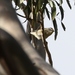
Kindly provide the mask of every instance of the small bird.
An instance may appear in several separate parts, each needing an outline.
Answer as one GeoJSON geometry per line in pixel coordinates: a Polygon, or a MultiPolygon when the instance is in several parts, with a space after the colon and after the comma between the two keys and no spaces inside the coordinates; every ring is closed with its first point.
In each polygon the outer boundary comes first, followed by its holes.
{"type": "MultiPolygon", "coordinates": [[[[40,30],[36,30],[32,32],[29,33],[31,34],[37,38],[38,40],[42,39],[43,33],[42,34],[42,29],[38,29],[40,30]]],[[[54,31],[54,29],[50,27],[51,28],[44,28],[44,35],[45,39],[49,37],[54,31]]]]}

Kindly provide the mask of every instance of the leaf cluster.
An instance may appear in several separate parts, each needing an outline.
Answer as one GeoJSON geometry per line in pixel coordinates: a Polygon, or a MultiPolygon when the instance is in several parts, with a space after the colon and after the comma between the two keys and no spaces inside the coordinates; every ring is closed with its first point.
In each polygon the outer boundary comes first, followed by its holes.
{"type": "MultiPolygon", "coordinates": [[[[43,36],[42,37],[42,41],[44,46],[49,58],[49,63],[50,61],[51,66],[53,66],[53,64],[52,60],[51,55],[48,49],[47,44],[44,37],[44,21],[43,17],[46,12],[46,14],[49,20],[52,20],[55,33],[54,37],[56,41],[58,33],[58,27],[57,20],[56,19],[59,14],[61,15],[60,20],[61,25],[64,31],[66,30],[66,28],[63,22],[64,16],[64,10],[62,6],[64,0],[59,0],[59,2],[56,0],[13,0],[16,6],[15,5],[15,10],[19,10],[20,8],[22,10],[25,16],[23,16],[17,13],[17,15],[21,16],[22,17],[27,19],[25,20],[28,20],[31,24],[30,29],[31,27],[33,31],[35,27],[39,27],[37,26],[33,26],[36,25],[37,21],[39,24],[40,25],[42,26],[40,27],[42,30],[43,36]],[[27,5],[25,5],[24,1],[28,2],[27,3],[27,5]],[[49,5],[50,9],[46,6],[49,5]],[[56,10],[59,8],[59,11],[56,10]],[[18,9],[17,8],[18,6],[18,9]]],[[[70,4],[70,2],[71,1],[67,0],[66,1],[70,9],[72,8],[70,4]]],[[[35,41],[33,36],[32,38],[33,43],[34,41],[35,48],[36,46],[35,41]]]]}
{"type": "MultiPolygon", "coordinates": [[[[63,3],[63,0],[59,0],[59,2],[57,0],[14,0],[16,6],[17,6],[22,9],[25,15],[25,17],[24,18],[26,18],[27,20],[31,20],[31,18],[30,18],[30,13],[32,12],[33,13],[33,18],[36,21],[36,16],[40,10],[41,11],[43,15],[46,12],[46,14],[49,20],[52,20],[53,23],[53,26],[55,30],[55,40],[56,40],[58,34],[58,24],[57,25],[56,16],[58,16],[60,14],[61,15],[61,18],[60,18],[61,19],[60,22],[61,22],[61,25],[64,31],[66,30],[66,28],[63,22],[62,22],[64,17],[64,10],[62,6],[63,3]],[[36,9],[33,12],[31,7],[32,7],[32,4],[33,4],[33,9],[36,9]],[[48,4],[50,6],[51,9],[48,9],[48,7],[46,5],[48,4]],[[27,1],[27,5],[26,5],[22,2],[27,1]],[[57,11],[57,7],[59,8],[59,11],[57,11]],[[56,6],[58,6],[56,7],[56,6]]],[[[66,0],[66,1],[70,9],[72,8],[69,0],[66,0]]],[[[20,14],[19,16],[23,17],[20,14]]]]}

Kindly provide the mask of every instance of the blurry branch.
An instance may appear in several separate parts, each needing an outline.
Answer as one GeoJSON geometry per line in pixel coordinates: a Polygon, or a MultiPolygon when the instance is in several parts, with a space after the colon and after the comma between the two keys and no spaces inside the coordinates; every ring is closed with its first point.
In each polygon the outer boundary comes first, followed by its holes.
{"type": "MultiPolygon", "coordinates": [[[[2,59],[1,57],[0,60],[0,72],[1,74],[0,75],[12,75],[4,59],[2,55],[2,59]]],[[[3,51],[2,48],[1,50],[3,51]]],[[[2,46],[1,44],[0,46],[2,46]]],[[[0,53],[2,54],[2,52],[0,53]]],[[[0,41],[0,43],[1,43],[1,42],[0,41]]]]}
{"type": "Polygon", "coordinates": [[[42,36],[43,45],[45,48],[45,50],[47,53],[50,65],[53,67],[53,63],[52,59],[51,54],[49,51],[47,43],[45,37],[47,35],[44,35],[44,23],[43,14],[44,13],[40,12],[41,20],[41,26],[43,35],[42,36]]]}
{"type": "MultiPolygon", "coordinates": [[[[26,28],[27,31],[26,32],[31,42],[31,43],[36,50],[39,54],[44,60],[46,59],[46,55],[44,46],[43,45],[42,40],[40,40],[36,39],[33,35],[30,35],[30,32],[36,31],[39,27],[40,29],[40,23],[38,23],[38,20],[40,20],[40,16],[38,12],[37,7],[35,8],[34,9],[36,1],[34,4],[34,0],[29,0],[31,1],[27,1],[27,5],[28,9],[27,7],[29,15],[30,15],[30,16],[28,18],[32,19],[30,20],[28,20],[27,29],[26,28]],[[31,16],[30,14],[32,13],[32,14],[31,16]],[[31,18],[32,17],[34,18],[31,18]]],[[[38,4],[38,1],[37,2],[38,4]]]]}
{"type": "Polygon", "coordinates": [[[27,38],[26,33],[25,33],[23,28],[21,24],[16,15],[15,10],[14,10],[10,1],[11,0],[0,0],[0,38],[2,47],[2,51],[1,51],[3,55],[3,59],[4,58],[7,65],[13,75],[59,75],[59,73],[48,64],[40,57],[36,51],[32,46],[27,38]]]}
{"type": "Polygon", "coordinates": [[[21,47],[15,39],[10,35],[6,32],[4,30],[0,29],[1,38],[2,50],[3,57],[6,62],[6,63],[8,66],[10,70],[13,75],[39,75],[39,74],[33,64],[30,60],[26,53],[25,54],[21,47]]]}
{"type": "Polygon", "coordinates": [[[27,18],[26,17],[21,15],[17,13],[16,12],[17,15],[23,18],[27,18]]]}

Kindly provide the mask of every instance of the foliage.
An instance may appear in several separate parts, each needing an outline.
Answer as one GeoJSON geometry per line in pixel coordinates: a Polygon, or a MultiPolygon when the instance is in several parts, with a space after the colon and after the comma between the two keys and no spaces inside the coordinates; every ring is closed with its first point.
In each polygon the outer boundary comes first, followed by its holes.
{"type": "MultiPolygon", "coordinates": [[[[64,10],[62,6],[63,2],[63,0],[59,0],[59,2],[56,0],[14,0],[14,1],[16,5],[17,6],[22,9],[25,15],[25,17],[28,21],[29,20],[31,19],[29,17],[31,16],[29,16],[32,11],[33,13],[32,9],[33,9],[34,9],[35,6],[35,8],[33,15],[34,13],[34,18],[33,16],[34,20],[36,20],[36,16],[39,11],[41,11],[44,15],[45,11],[46,11],[46,12],[48,19],[53,21],[53,25],[55,30],[55,41],[58,34],[58,29],[57,25],[59,24],[56,23],[57,21],[55,23],[56,17],[57,16],[60,14],[61,14],[61,21],[60,21],[63,29],[65,32],[66,27],[64,25],[62,21],[63,21],[64,15],[64,10]],[[47,9],[49,8],[45,6],[48,4],[50,6],[51,10],[47,9]],[[27,5],[24,4],[24,1],[27,1],[27,5]],[[56,7],[57,5],[60,11],[59,10],[58,12],[56,7]],[[32,8],[31,7],[33,3],[33,8],[32,8]],[[59,14],[59,12],[60,12],[60,13],[59,14]],[[52,19],[51,20],[51,18],[52,18],[52,19]]],[[[67,3],[70,9],[72,8],[69,0],[66,0],[67,3]]]]}
{"type": "MultiPolygon", "coordinates": [[[[30,28],[31,26],[31,31],[33,31],[39,28],[41,28],[43,32],[42,31],[43,35],[42,38],[42,42],[43,42],[46,49],[47,53],[48,54],[51,65],[52,65],[52,61],[51,56],[47,47],[47,44],[44,37],[44,14],[46,13],[47,16],[49,20],[52,20],[55,33],[55,37],[54,35],[55,39],[56,40],[58,33],[58,25],[56,19],[56,15],[57,17],[60,13],[61,17],[60,18],[61,25],[64,31],[66,30],[66,28],[63,22],[64,16],[64,10],[62,6],[64,0],[58,0],[60,1],[54,0],[14,0],[15,4],[16,5],[15,10],[23,9],[21,10],[24,12],[25,16],[23,16],[17,13],[17,15],[21,16],[22,17],[27,19],[25,20],[28,20],[31,24],[30,28]],[[39,25],[37,28],[36,23],[39,23],[39,25]],[[24,4],[24,1],[27,2],[27,5],[24,4]],[[46,6],[49,5],[50,9],[46,6]],[[59,11],[56,10],[59,8],[59,11]],[[17,8],[18,6],[18,9],[17,8]]],[[[70,9],[72,8],[69,0],[66,0],[67,3],[70,9]]],[[[34,40],[35,39],[31,40],[34,41],[34,40]]],[[[36,46],[36,45],[34,42],[35,46],[36,46]]]]}

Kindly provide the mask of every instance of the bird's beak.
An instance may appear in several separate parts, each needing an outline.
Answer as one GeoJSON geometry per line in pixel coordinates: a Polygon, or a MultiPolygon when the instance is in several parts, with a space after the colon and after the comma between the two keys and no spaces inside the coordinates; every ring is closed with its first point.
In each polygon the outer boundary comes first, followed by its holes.
{"type": "Polygon", "coordinates": [[[53,28],[53,32],[56,32],[54,30],[53,28]]]}

